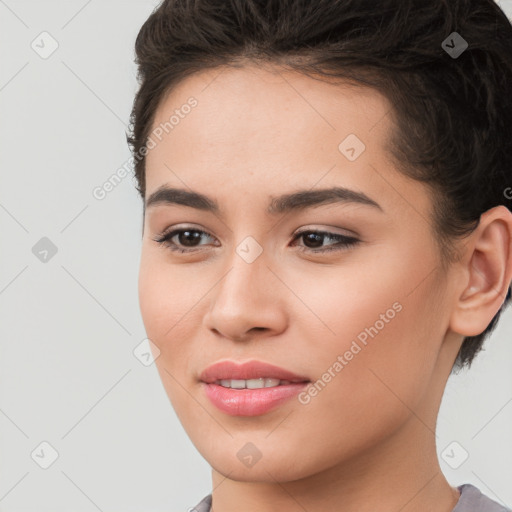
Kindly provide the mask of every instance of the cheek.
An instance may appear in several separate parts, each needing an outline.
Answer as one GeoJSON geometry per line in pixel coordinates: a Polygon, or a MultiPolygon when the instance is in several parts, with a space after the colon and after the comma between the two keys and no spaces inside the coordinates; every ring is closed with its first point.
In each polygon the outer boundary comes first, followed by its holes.
{"type": "Polygon", "coordinates": [[[169,311],[167,307],[167,301],[171,301],[173,295],[170,290],[166,293],[165,275],[162,275],[161,265],[156,258],[152,258],[148,251],[143,250],[141,260],[139,271],[138,286],[139,304],[141,313],[145,328],[149,338],[156,342],[159,336],[154,336],[164,329],[163,323],[168,321],[168,317],[169,311]],[[167,309],[167,314],[163,314],[167,309]]]}
{"type": "Polygon", "coordinates": [[[297,405],[300,417],[301,429],[295,433],[298,445],[310,443],[314,434],[319,439],[337,439],[336,446],[318,441],[316,445],[314,457],[320,461],[334,461],[341,456],[349,457],[365,447],[369,447],[390,435],[411,416],[411,410],[416,410],[427,390],[431,372],[435,362],[435,353],[428,337],[422,333],[419,324],[424,312],[424,296],[401,297],[398,288],[375,287],[370,297],[363,299],[355,294],[338,294],[335,307],[324,308],[324,318],[337,334],[325,336],[316,343],[313,356],[310,348],[311,374],[315,379],[310,387],[315,390],[308,403],[297,405]],[[381,319],[381,313],[387,321],[381,319]]]}
{"type": "Polygon", "coordinates": [[[176,368],[182,367],[179,363],[186,355],[181,353],[187,345],[186,343],[178,343],[174,341],[183,338],[179,331],[184,327],[179,318],[183,316],[182,288],[177,285],[169,270],[169,266],[165,264],[148,251],[143,251],[140,264],[138,285],[139,303],[142,318],[147,336],[161,351],[155,362],[163,382],[168,392],[170,391],[168,384],[169,374],[176,375],[176,368]]]}
{"type": "Polygon", "coordinates": [[[143,249],[140,266],[138,284],[139,304],[144,324],[149,337],[153,336],[158,345],[175,336],[176,329],[182,317],[191,309],[195,295],[193,287],[186,285],[185,273],[167,263],[162,255],[151,249],[143,249]]]}
{"type": "Polygon", "coordinates": [[[187,412],[187,402],[190,398],[179,383],[185,383],[190,377],[189,363],[191,359],[189,339],[184,329],[187,324],[187,310],[192,309],[184,295],[191,293],[190,286],[183,286],[180,280],[179,272],[175,271],[159,257],[150,251],[143,251],[139,271],[138,289],[140,309],[147,337],[157,346],[160,352],[159,356],[155,361],[162,383],[173,406],[178,413],[187,412]]]}
{"type": "MultiPolygon", "coordinates": [[[[305,283],[302,293],[317,318],[308,328],[308,340],[314,340],[315,356],[311,358],[312,375],[320,381],[316,387],[318,392],[307,407],[322,409],[340,417],[348,410],[361,420],[368,415],[376,415],[380,409],[383,414],[400,414],[405,408],[401,401],[412,407],[423,395],[434,367],[443,334],[431,327],[438,324],[441,308],[436,307],[441,299],[434,291],[433,281],[435,274],[416,287],[431,268],[426,265],[414,265],[415,258],[407,259],[403,252],[401,259],[378,268],[367,266],[365,272],[356,272],[344,276],[340,281],[332,280],[318,291],[305,283]],[[386,268],[386,272],[378,272],[379,268],[386,268]]],[[[312,347],[304,346],[304,353],[312,347]]]]}
{"type": "Polygon", "coordinates": [[[195,336],[195,332],[202,323],[198,316],[201,309],[201,300],[208,291],[208,283],[191,283],[191,275],[178,266],[170,264],[161,252],[148,248],[142,252],[139,272],[138,289],[140,310],[147,336],[160,349],[160,356],[155,360],[165,386],[170,392],[173,387],[180,386],[170,377],[169,373],[177,378],[179,382],[189,381],[191,377],[190,366],[194,359],[192,340],[195,336]]]}

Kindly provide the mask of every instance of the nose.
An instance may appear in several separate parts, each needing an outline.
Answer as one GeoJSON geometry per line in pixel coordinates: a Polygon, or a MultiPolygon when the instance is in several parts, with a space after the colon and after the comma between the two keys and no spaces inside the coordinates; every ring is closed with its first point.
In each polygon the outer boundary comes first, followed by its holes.
{"type": "Polygon", "coordinates": [[[207,328],[226,338],[236,341],[246,341],[253,338],[256,333],[266,332],[265,336],[274,335],[284,329],[286,324],[286,315],[283,300],[286,289],[273,272],[267,265],[267,261],[262,256],[249,264],[237,255],[233,260],[233,264],[210,293],[210,307],[204,318],[204,323],[207,328]]]}

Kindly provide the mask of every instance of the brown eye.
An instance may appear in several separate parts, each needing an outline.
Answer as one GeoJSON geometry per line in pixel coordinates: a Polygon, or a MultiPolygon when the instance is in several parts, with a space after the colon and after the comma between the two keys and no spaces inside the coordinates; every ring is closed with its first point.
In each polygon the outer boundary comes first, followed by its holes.
{"type": "Polygon", "coordinates": [[[200,242],[202,235],[210,236],[209,234],[201,230],[190,228],[183,228],[181,229],[176,229],[162,235],[159,238],[153,239],[157,242],[169,247],[171,250],[183,253],[188,252],[193,252],[194,248],[201,246],[196,242],[200,242]],[[171,240],[176,237],[176,241],[171,240]],[[179,246],[185,247],[184,249],[179,246]]]}
{"type": "Polygon", "coordinates": [[[200,242],[201,236],[201,232],[194,230],[183,230],[177,233],[176,232],[177,239],[180,244],[184,244],[187,247],[191,247],[189,246],[195,247],[196,243],[200,242]]]}
{"type": "Polygon", "coordinates": [[[347,236],[323,231],[309,230],[298,233],[293,240],[303,239],[305,245],[299,246],[300,250],[319,253],[342,250],[355,245],[360,241],[356,238],[347,236]],[[337,241],[337,243],[331,245],[326,248],[322,248],[326,238],[337,241]]]}

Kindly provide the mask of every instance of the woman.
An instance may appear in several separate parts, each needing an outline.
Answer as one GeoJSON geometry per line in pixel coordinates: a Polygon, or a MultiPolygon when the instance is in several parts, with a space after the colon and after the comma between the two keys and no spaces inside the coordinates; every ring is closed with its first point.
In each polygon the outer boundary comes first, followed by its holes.
{"type": "MultiPolygon", "coordinates": [[[[139,285],[140,306],[147,333],[159,355],[156,362],[168,396],[192,442],[212,467],[212,492],[195,507],[194,511],[414,511],[495,512],[508,510],[469,484],[451,488],[441,471],[436,450],[436,419],[446,382],[452,370],[469,366],[509,301],[512,276],[512,216],[510,209],[512,177],[512,93],[512,26],[501,10],[490,0],[433,1],[239,0],[170,1],[163,1],[144,24],[135,43],[140,84],[134,103],[129,141],[135,158],[138,189],[144,201],[144,223],[139,285]]],[[[448,448],[447,457],[464,458],[464,444],[458,441],[448,448]]]]}

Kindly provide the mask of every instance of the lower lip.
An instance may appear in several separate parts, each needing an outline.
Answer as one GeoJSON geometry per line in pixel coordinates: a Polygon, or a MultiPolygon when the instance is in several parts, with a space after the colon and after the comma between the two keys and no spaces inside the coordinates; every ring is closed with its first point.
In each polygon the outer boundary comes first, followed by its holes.
{"type": "Polygon", "coordinates": [[[299,393],[310,383],[304,382],[257,389],[236,389],[228,388],[212,383],[208,383],[202,382],[206,394],[213,404],[224,413],[235,416],[254,416],[263,414],[275,408],[299,393]]]}

